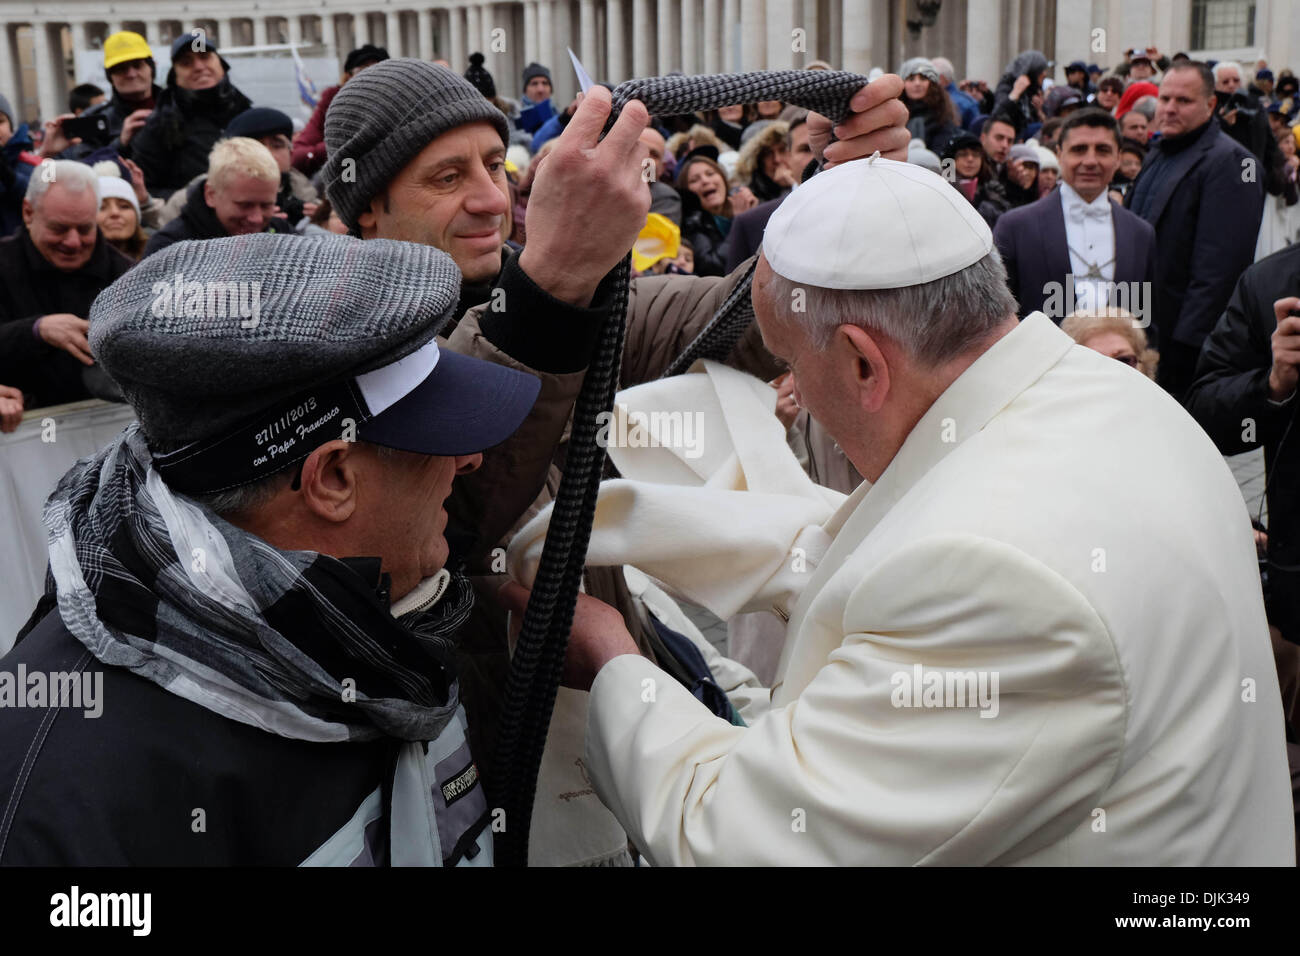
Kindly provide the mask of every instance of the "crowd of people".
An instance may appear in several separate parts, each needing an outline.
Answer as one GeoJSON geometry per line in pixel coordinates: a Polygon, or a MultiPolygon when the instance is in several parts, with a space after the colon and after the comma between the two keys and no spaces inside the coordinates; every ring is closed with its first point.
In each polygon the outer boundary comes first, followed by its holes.
{"type": "MultiPolygon", "coordinates": [[[[621,385],[657,380],[753,271],[755,321],[724,362],[771,385],[777,421],[811,479],[854,500],[885,472],[884,446],[904,457],[921,395],[929,403],[983,352],[1045,362],[1057,332],[1145,378],[1148,393],[1117,380],[1173,454],[1201,455],[1172,405],[1179,402],[1224,455],[1264,448],[1268,512],[1255,515],[1257,557],[1295,767],[1300,664],[1285,648],[1300,641],[1300,435],[1292,436],[1300,362],[1300,244],[1254,262],[1266,197],[1297,203],[1300,80],[1290,72],[1132,48],[1112,70],[1074,61],[1057,84],[1041,51],[1021,52],[995,82],[957,78],[948,59],[918,56],[872,76],[842,128],[797,105],[761,100],[694,114],[653,116],[631,103],[596,149],[610,99],[601,89],[557,103],[549,66],[529,62],[509,98],[475,52],[465,69],[397,57],[369,44],[351,52],[305,125],[248,99],[218,47],[177,37],[162,81],[145,38],[122,31],[103,43],[106,88],[77,85],[66,113],[32,129],[0,94],[0,429],[14,431],[26,411],[91,398],[131,403],[142,428],[63,480],[53,496],[78,534],[76,554],[64,553],[16,651],[58,662],[92,639],[124,673],[114,691],[168,717],[133,729],[149,758],[186,763],[168,727],[191,724],[205,765],[233,766],[252,753],[239,800],[258,807],[283,767],[321,809],[289,828],[275,814],[255,817],[234,841],[182,847],[161,832],[128,844],[77,825],[69,760],[85,741],[51,745],[39,796],[6,820],[9,860],[50,860],[40,833],[77,833],[58,858],[86,862],[437,862],[453,865],[490,859],[490,815],[469,756],[495,752],[508,661],[506,608],[522,611],[521,588],[497,601],[500,569],[490,556],[552,499],[564,470],[568,419],[611,292],[606,275],[633,249],[621,385]],[[858,308],[838,290],[893,290],[871,259],[898,263],[885,206],[862,202],[839,247],[774,245],[794,216],[847,217],[858,202],[851,173],[913,197],[919,227],[893,241],[927,264],[915,297],[889,300],[899,313],[930,316],[955,339],[890,331],[886,347],[867,337],[843,339],[874,384],[888,365],[899,378],[835,396],[831,365],[818,386],[798,373],[799,318],[783,315],[785,282],[821,285],[820,313],[858,308]],[[374,412],[356,447],[305,447],[288,464],[222,460],[249,415],[292,412],[316,381],[351,381],[339,410],[412,354],[430,361],[427,382],[404,394],[443,401],[458,388],[493,415],[446,417],[438,436],[412,439],[419,403],[374,412]],[[261,309],[288,342],[314,321],[337,348],[258,353],[258,332],[231,328],[185,344],[169,340],[141,292],[181,271],[191,280],[284,275],[261,309]],[[404,564],[360,567],[347,583],[321,562],[277,565],[264,592],[222,591],[239,607],[213,626],[203,588],[238,577],[232,564],[154,595],[166,567],[145,569],[140,555],[169,547],[170,518],[226,539],[225,561],[260,560],[258,547],[367,557],[409,544],[404,564]],[[336,657],[307,633],[316,626],[341,646],[369,627],[365,653],[348,655],[368,693],[393,705],[342,713],[333,700],[336,657]],[[406,458],[398,506],[422,510],[413,530],[368,492],[412,452],[447,464],[430,496],[406,458]],[[458,689],[424,687],[400,652],[402,628],[417,634],[458,689]],[[875,449],[851,437],[857,400],[894,422],[875,449]],[[259,640],[271,618],[296,651],[253,660],[228,648],[259,640]],[[309,749],[328,739],[358,742],[347,767],[316,763],[309,749]],[[424,773],[424,808],[395,810],[395,780],[424,773]],[[821,267],[856,248],[858,273],[841,285],[821,267]],[[366,750],[375,738],[439,742],[421,752],[366,750]],[[331,304],[341,296],[357,314],[396,317],[347,327],[331,304]],[[118,524],[145,529],[128,558],[108,530],[118,524]],[[388,774],[372,814],[356,811],[377,775],[388,774]],[[979,335],[960,338],[956,311],[982,315],[979,335]],[[846,209],[814,203],[840,182],[846,209]],[[341,235],[362,241],[363,254],[339,252],[341,235]]],[[[640,807],[630,790],[691,735],[663,736],[638,768],[612,728],[599,760],[583,742],[587,702],[561,694],[544,762],[530,859],[546,864],[765,860],[738,828],[680,793],[640,807]],[[725,829],[735,856],[696,829],[725,829]]],[[[612,568],[590,568],[573,635],[592,669],[566,686],[591,693],[605,657],[639,655],[681,676],[667,595],[612,568]]],[[[976,840],[950,857],[933,848],[981,813],[982,783],[970,802],[902,844],[871,838],[886,859],[938,860],[1083,859],[1068,829],[1033,823],[1010,801],[997,816],[1018,840],[976,840]]],[[[736,700],[777,679],[788,619],[765,612],[732,618],[731,661],[709,660],[713,680],[736,700]]],[[[750,754],[718,790],[755,817],[799,798],[796,769],[750,754]]],[[[170,785],[121,774],[135,786],[100,793],[102,819],[159,817],[170,785]]],[[[859,859],[843,849],[878,823],[859,805],[822,839],[787,847],[793,859],[859,859]]],[[[1119,756],[1074,768],[1131,809],[1162,771],[1157,761],[1116,789],[1119,756]]],[[[1068,626],[1093,635],[1096,617],[1076,590],[1035,570],[1026,577],[1074,610],[1068,626]]],[[[1251,770],[1218,753],[1212,768],[1235,779],[1251,770]]],[[[1056,677],[1108,682],[1076,662],[1056,677]]],[[[19,773],[22,754],[2,753],[0,778],[19,773]]],[[[875,582],[882,608],[905,574],[875,582]]],[[[611,701],[591,721],[634,719],[611,701]]],[[[186,800],[220,802],[202,779],[186,800]]],[[[1058,813],[1078,810],[1060,779],[1058,813]]],[[[1097,368],[1076,357],[1062,381],[1097,368]]],[[[1083,739],[1062,733],[1053,746],[1078,749],[1083,739]]],[[[647,674],[616,664],[623,685],[647,674]]]]}

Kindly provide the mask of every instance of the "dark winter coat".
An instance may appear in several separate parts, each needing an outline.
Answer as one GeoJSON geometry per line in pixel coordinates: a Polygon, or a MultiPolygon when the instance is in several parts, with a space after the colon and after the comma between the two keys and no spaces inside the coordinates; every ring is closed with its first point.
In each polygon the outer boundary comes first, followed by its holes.
{"type": "Polygon", "coordinates": [[[170,83],[159,97],[154,110],[144,127],[137,132],[131,143],[133,158],[143,171],[150,194],[164,199],[207,170],[210,150],[221,137],[230,120],[252,106],[251,101],[233,85],[226,75],[217,86],[206,90],[185,90],[170,83]]]}
{"type": "Polygon", "coordinates": [[[996,88],[992,113],[996,115],[1001,113],[1010,116],[1016,124],[1018,132],[1022,133],[1032,124],[1040,121],[1030,102],[1035,93],[1040,91],[1041,76],[1047,68],[1047,58],[1038,50],[1027,50],[1018,55],[1007,67],[996,88]],[[1038,76],[1039,82],[1030,84],[1015,101],[1011,99],[1011,92],[1016,81],[1021,75],[1038,76]]]}
{"type": "MultiPolygon", "coordinates": [[[[1300,245],[1291,245],[1248,267],[1240,277],[1228,303],[1201,349],[1193,383],[1187,391],[1185,406],[1226,456],[1263,448],[1268,480],[1267,497],[1270,619],[1294,642],[1300,642],[1300,424],[1296,424],[1300,397],[1295,395],[1281,405],[1270,402],[1267,383],[1272,362],[1271,336],[1277,325],[1272,302],[1295,294],[1300,287],[1300,245]],[[1283,440],[1289,426],[1292,433],[1283,440]]],[[[1252,517],[1257,506],[1250,502],[1252,517]]]]}
{"type": "MultiPolygon", "coordinates": [[[[88,143],[83,141],[82,145],[97,148],[113,145],[117,147],[120,155],[131,157],[134,141],[124,148],[120,146],[119,139],[125,120],[130,114],[143,107],[124,101],[114,88],[110,98],[103,103],[88,109],[81,114],[83,118],[101,115],[108,119],[108,135],[102,142],[88,143]]],[[[164,91],[161,86],[154,84],[152,88],[152,101],[157,105],[164,91]]]]}
{"type": "Polygon", "coordinates": [[[22,204],[36,159],[30,152],[33,147],[28,125],[24,123],[18,126],[9,140],[0,151],[0,238],[14,234],[22,224],[22,204]]]}
{"type": "Polygon", "coordinates": [[[1125,197],[1125,206],[1153,225],[1157,236],[1154,318],[1161,354],[1158,381],[1179,398],[1190,382],[1201,345],[1222,314],[1243,271],[1252,263],[1263,207],[1263,192],[1259,178],[1246,175],[1256,160],[1247,150],[1223,133],[1214,118],[1201,128],[1179,137],[1158,139],[1148,154],[1138,178],[1125,197]]]}
{"type": "Polygon", "coordinates": [[[110,245],[100,232],[88,264],[71,273],[58,270],[38,251],[24,227],[14,236],[0,240],[0,383],[22,390],[29,408],[56,405],[94,397],[86,381],[87,368],[64,349],[55,348],[33,334],[32,325],[41,316],[58,313],[70,313],[86,319],[93,301],[104,288],[130,269],[133,263],[110,245]]]}
{"type": "Polygon", "coordinates": [[[682,237],[690,242],[694,255],[694,274],[701,276],[721,276],[726,274],[726,259],[723,247],[726,235],[718,223],[717,218],[703,209],[694,193],[687,191],[683,194],[682,237]]]}

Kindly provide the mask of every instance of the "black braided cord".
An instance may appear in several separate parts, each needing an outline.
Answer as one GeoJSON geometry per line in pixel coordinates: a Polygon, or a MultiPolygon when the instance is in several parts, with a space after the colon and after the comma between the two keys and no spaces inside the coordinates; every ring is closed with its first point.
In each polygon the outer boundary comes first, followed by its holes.
{"type": "Polygon", "coordinates": [[[721,362],[728,356],[755,317],[750,293],[757,260],[755,256],[744,274],[708,323],[668,367],[661,377],[667,377],[684,374],[697,359],[706,359],[721,362]]]}
{"type": "MultiPolygon", "coordinates": [[[[628,299],[630,254],[611,273],[615,294],[576,402],[564,473],[556,497],[543,551],[508,677],[497,749],[488,777],[489,795],[505,814],[503,827],[495,832],[495,863],[502,866],[526,866],[533,804],[539,767],[549,728],[582,577],[607,450],[596,441],[598,414],[611,410],[619,384],[628,299]]],[[[652,115],[672,115],[764,100],[777,100],[816,111],[838,123],[850,114],[850,98],[868,82],[863,75],[828,71],[773,71],[735,74],[643,78],[622,83],[613,92],[610,128],[622,107],[633,99],[641,100],[652,115]]],[[[753,265],[706,327],[671,366],[683,372],[697,358],[724,358],[753,318],[749,295],[753,265]]]]}

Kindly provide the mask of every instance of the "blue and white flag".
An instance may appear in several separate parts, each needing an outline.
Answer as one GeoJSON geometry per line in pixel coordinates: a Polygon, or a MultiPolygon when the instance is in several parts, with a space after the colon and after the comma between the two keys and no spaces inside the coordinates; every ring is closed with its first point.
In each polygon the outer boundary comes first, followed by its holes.
{"type": "Polygon", "coordinates": [[[317,104],[317,88],[307,73],[305,66],[298,53],[296,46],[290,46],[291,51],[295,64],[295,72],[300,98],[304,104],[313,109],[317,104]]]}

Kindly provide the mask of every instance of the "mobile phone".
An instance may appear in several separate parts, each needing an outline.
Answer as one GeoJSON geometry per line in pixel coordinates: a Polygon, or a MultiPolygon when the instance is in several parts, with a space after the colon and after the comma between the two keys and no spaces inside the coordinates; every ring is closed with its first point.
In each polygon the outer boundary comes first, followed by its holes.
{"type": "Polygon", "coordinates": [[[109,126],[107,117],[102,115],[76,117],[64,120],[61,125],[64,134],[70,139],[79,138],[85,141],[91,141],[95,142],[107,140],[109,133],[109,126]]]}

